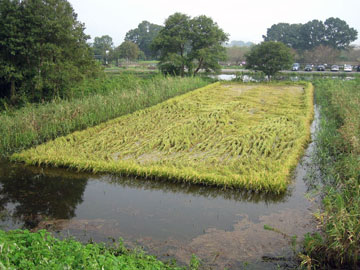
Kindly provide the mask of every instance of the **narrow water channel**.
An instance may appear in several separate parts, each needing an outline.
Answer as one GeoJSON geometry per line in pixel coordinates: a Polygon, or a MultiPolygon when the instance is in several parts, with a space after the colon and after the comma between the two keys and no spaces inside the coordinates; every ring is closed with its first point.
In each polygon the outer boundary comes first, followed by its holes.
{"type": "MultiPolygon", "coordinates": [[[[174,258],[180,263],[187,263],[193,254],[197,255],[208,269],[241,269],[247,263],[246,269],[277,269],[278,265],[284,268],[292,268],[292,249],[290,243],[290,237],[297,234],[299,241],[306,232],[314,230],[310,202],[303,196],[307,191],[307,186],[304,180],[310,160],[310,156],[314,149],[314,143],[311,143],[295,171],[293,183],[286,194],[279,196],[260,194],[192,185],[144,180],[131,178],[122,178],[108,175],[96,176],[88,174],[72,172],[64,169],[37,168],[0,161],[0,228],[6,230],[18,228],[27,228],[33,230],[45,228],[62,237],[71,235],[80,240],[109,241],[109,238],[122,238],[129,247],[142,247],[148,252],[166,260],[174,258]],[[274,227],[282,233],[264,229],[264,225],[274,227]]],[[[312,126],[312,133],[314,133],[318,119],[318,111],[312,126]]]]}

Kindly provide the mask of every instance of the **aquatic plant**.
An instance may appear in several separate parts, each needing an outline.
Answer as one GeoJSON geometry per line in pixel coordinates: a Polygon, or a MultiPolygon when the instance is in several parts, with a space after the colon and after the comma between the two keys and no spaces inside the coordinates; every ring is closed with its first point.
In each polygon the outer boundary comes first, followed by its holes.
{"type": "Polygon", "coordinates": [[[126,115],[80,132],[74,133],[12,156],[12,160],[23,161],[29,164],[61,166],[95,172],[137,176],[154,179],[165,179],[209,185],[243,188],[255,191],[282,193],[286,191],[292,169],[296,166],[310,137],[310,125],[313,115],[313,88],[311,84],[254,84],[250,85],[217,83],[171,99],[152,107],[126,115]]]}

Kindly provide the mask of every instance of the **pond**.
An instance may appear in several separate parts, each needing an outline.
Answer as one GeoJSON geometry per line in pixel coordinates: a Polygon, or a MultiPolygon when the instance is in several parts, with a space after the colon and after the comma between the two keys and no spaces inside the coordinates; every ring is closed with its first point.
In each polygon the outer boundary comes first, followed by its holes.
{"type": "MultiPolygon", "coordinates": [[[[312,205],[304,196],[308,188],[304,179],[309,169],[310,156],[314,149],[314,143],[311,143],[294,173],[294,179],[286,194],[279,196],[246,192],[238,190],[224,190],[211,187],[102,175],[96,175],[74,172],[63,169],[39,168],[0,161],[0,229],[27,228],[33,230],[45,228],[53,232],[60,237],[72,236],[84,242],[91,240],[108,242],[112,238],[117,239],[122,238],[129,247],[140,247],[164,260],[175,258],[181,264],[189,262],[192,254],[196,254],[206,266],[215,269],[238,269],[248,262],[251,267],[246,269],[276,269],[278,265],[285,268],[293,266],[290,237],[297,234],[299,241],[306,232],[313,231],[315,226],[312,218],[311,209],[312,205]],[[282,232],[280,233],[263,229],[265,224],[282,232]]],[[[314,134],[317,119],[311,127],[314,134]]]]}

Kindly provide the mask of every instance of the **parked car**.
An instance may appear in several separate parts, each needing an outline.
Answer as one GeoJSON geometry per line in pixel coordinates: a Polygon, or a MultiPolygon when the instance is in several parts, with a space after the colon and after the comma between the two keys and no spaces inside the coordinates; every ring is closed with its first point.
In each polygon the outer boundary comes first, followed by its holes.
{"type": "Polygon", "coordinates": [[[317,71],[325,71],[325,66],[323,65],[318,65],[317,67],[317,71]]]}
{"type": "Polygon", "coordinates": [[[304,71],[312,71],[312,65],[306,65],[304,69],[304,71]]]}
{"type": "Polygon", "coordinates": [[[331,67],[331,71],[334,72],[338,72],[340,70],[338,65],[332,65],[331,67]]]}
{"type": "Polygon", "coordinates": [[[357,72],[360,72],[360,65],[358,65],[357,70],[357,72]]]}
{"type": "Polygon", "coordinates": [[[351,72],[352,70],[352,66],[347,64],[345,64],[344,67],[344,72],[351,72]]]}
{"type": "Polygon", "coordinates": [[[292,67],[292,71],[299,71],[300,67],[300,64],[298,63],[294,63],[292,67]]]}

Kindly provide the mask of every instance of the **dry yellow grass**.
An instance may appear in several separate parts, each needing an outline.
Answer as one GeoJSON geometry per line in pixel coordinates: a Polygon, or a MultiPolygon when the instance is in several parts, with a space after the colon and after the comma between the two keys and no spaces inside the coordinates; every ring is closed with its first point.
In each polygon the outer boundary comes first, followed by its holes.
{"type": "Polygon", "coordinates": [[[313,115],[313,86],[309,84],[223,84],[217,83],[169,100],[155,106],[110,121],[89,129],[66,136],[12,156],[13,160],[23,161],[30,164],[41,164],[74,168],[96,172],[103,172],[138,176],[150,178],[162,178],[221,186],[246,188],[250,190],[280,193],[285,191],[289,182],[291,170],[295,167],[310,137],[310,125],[313,115]]]}

